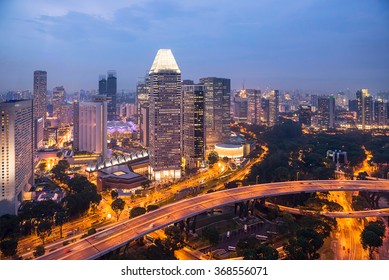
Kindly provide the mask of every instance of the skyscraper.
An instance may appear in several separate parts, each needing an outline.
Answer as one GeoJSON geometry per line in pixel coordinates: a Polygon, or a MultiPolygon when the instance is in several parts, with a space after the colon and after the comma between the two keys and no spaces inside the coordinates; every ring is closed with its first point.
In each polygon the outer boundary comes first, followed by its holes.
{"type": "Polygon", "coordinates": [[[213,149],[214,145],[229,139],[231,133],[230,130],[230,79],[211,77],[201,78],[200,83],[204,84],[205,96],[205,115],[206,137],[206,149],[213,149]]]}
{"type": "Polygon", "coordinates": [[[374,124],[375,124],[379,126],[385,126],[387,121],[387,111],[386,113],[387,108],[386,104],[381,100],[375,100],[373,104],[374,112],[374,124]]]}
{"type": "Polygon", "coordinates": [[[108,101],[106,96],[98,96],[95,101],[91,102],[74,103],[74,138],[73,147],[75,150],[92,152],[96,153],[100,153],[103,159],[107,157],[107,103],[108,101]]]}
{"type": "Polygon", "coordinates": [[[45,120],[46,114],[46,110],[47,100],[46,96],[47,88],[47,73],[46,71],[36,70],[38,71],[34,71],[34,82],[33,99],[34,97],[33,106],[34,110],[33,115],[35,117],[44,117],[44,121],[45,120]]]}
{"type": "Polygon", "coordinates": [[[150,106],[149,112],[150,130],[149,146],[150,168],[150,174],[152,178],[158,181],[164,179],[181,178],[181,72],[170,49],[159,49],[149,72],[150,90],[149,102],[150,106]]]}
{"type": "Polygon", "coordinates": [[[2,152],[0,153],[1,171],[1,175],[0,186],[1,190],[0,197],[0,216],[4,214],[17,214],[18,208],[23,200],[23,195],[24,191],[29,191],[33,182],[33,153],[34,149],[33,144],[33,100],[19,100],[0,103],[1,123],[1,130],[0,145],[2,152]]]}
{"type": "Polygon", "coordinates": [[[299,123],[303,124],[307,126],[310,126],[311,124],[311,114],[312,116],[311,106],[303,105],[302,104],[299,108],[299,123]]]}
{"type": "Polygon", "coordinates": [[[205,146],[204,106],[204,85],[200,84],[186,85],[184,83],[183,88],[182,106],[183,110],[183,130],[182,137],[183,157],[185,161],[185,166],[190,169],[200,167],[204,160],[205,146]]]}
{"type": "Polygon", "coordinates": [[[65,90],[63,86],[58,86],[53,89],[52,97],[53,113],[53,117],[58,118],[56,119],[61,119],[62,106],[65,105],[65,90]]]}
{"type": "Polygon", "coordinates": [[[117,104],[117,81],[116,72],[114,71],[108,71],[107,84],[107,96],[111,99],[108,103],[108,121],[112,121],[117,120],[116,106],[117,104]]]}
{"type": "Polygon", "coordinates": [[[320,127],[327,129],[333,129],[335,126],[335,98],[332,96],[326,96],[322,97],[319,97],[318,100],[318,123],[320,127]]]}
{"type": "Polygon", "coordinates": [[[107,95],[107,80],[105,75],[100,75],[99,78],[99,85],[98,89],[99,87],[98,94],[101,95],[107,95]]]}
{"type": "Polygon", "coordinates": [[[278,122],[279,112],[279,91],[277,90],[271,90],[268,96],[269,104],[269,115],[268,124],[269,126],[273,126],[278,122]]]}
{"type": "Polygon", "coordinates": [[[247,121],[249,124],[253,124],[257,125],[261,124],[261,118],[263,114],[262,110],[261,101],[261,92],[260,90],[250,89],[246,89],[248,101],[247,121]]]}
{"type": "Polygon", "coordinates": [[[356,96],[358,108],[357,109],[357,124],[358,124],[362,125],[362,129],[366,129],[365,128],[366,125],[370,125],[372,124],[373,116],[373,103],[372,98],[369,93],[367,89],[361,89],[356,92],[356,96]]]}

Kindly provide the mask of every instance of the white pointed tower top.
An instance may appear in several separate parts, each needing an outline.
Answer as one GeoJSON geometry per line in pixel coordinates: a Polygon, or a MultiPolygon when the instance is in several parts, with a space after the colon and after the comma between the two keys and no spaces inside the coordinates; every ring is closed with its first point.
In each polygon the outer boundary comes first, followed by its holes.
{"type": "Polygon", "coordinates": [[[153,73],[157,73],[165,70],[177,72],[175,73],[181,73],[181,72],[172,53],[171,49],[159,49],[153,63],[149,72],[150,74],[153,73]]]}

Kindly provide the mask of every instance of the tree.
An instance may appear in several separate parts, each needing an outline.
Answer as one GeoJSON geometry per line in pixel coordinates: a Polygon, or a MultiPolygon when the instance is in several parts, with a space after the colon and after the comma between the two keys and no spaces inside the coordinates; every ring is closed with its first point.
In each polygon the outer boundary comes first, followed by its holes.
{"type": "Polygon", "coordinates": [[[287,259],[296,260],[310,260],[319,259],[320,255],[317,251],[321,248],[324,243],[323,237],[312,229],[308,228],[304,228],[297,231],[297,237],[290,238],[288,242],[284,244],[283,248],[286,254],[287,259]]]}
{"type": "Polygon", "coordinates": [[[215,164],[218,160],[219,157],[217,152],[213,151],[209,153],[208,158],[209,164],[211,165],[215,164]]]}
{"type": "Polygon", "coordinates": [[[57,165],[55,165],[51,171],[53,174],[55,179],[56,179],[64,183],[67,181],[68,176],[65,172],[69,169],[70,165],[67,160],[60,160],[57,165]]]}
{"type": "Polygon", "coordinates": [[[52,229],[52,225],[50,222],[46,221],[41,221],[38,225],[37,229],[37,233],[38,237],[42,240],[43,246],[45,243],[45,239],[49,236],[51,235],[52,229]]]}
{"type": "Polygon", "coordinates": [[[8,239],[0,242],[0,249],[2,253],[5,257],[14,257],[17,253],[18,240],[16,239],[8,239]]]}
{"type": "Polygon", "coordinates": [[[38,168],[40,172],[41,177],[43,173],[46,169],[47,167],[47,165],[46,161],[43,161],[39,163],[38,168]]]}
{"type": "Polygon", "coordinates": [[[62,239],[63,233],[62,229],[65,222],[67,222],[68,218],[68,214],[63,210],[62,210],[55,213],[55,225],[60,227],[60,239],[61,237],[62,239]]]}
{"type": "Polygon", "coordinates": [[[353,196],[352,199],[352,207],[354,211],[359,211],[367,209],[365,208],[370,208],[370,204],[369,203],[366,199],[366,198],[360,195],[356,196],[353,196]]]}
{"type": "Polygon", "coordinates": [[[165,231],[166,238],[164,241],[164,245],[166,249],[167,250],[172,253],[176,250],[183,248],[184,240],[184,238],[180,230],[177,226],[170,226],[166,228],[165,229],[164,233],[165,231]]]}
{"type": "Polygon", "coordinates": [[[378,251],[378,248],[382,246],[383,244],[383,239],[385,235],[385,226],[382,221],[376,221],[374,222],[369,222],[369,223],[364,229],[361,234],[361,241],[362,247],[366,250],[367,248],[369,255],[369,259],[373,260],[373,253],[378,251]]]}
{"type": "Polygon", "coordinates": [[[44,255],[45,253],[45,247],[42,245],[38,245],[35,249],[35,251],[33,253],[34,257],[38,257],[44,255]]]}
{"type": "Polygon", "coordinates": [[[118,191],[116,190],[111,190],[111,194],[110,192],[112,200],[114,200],[118,198],[118,191]]]}
{"type": "Polygon", "coordinates": [[[124,200],[120,198],[118,198],[112,202],[111,207],[111,208],[115,213],[117,221],[118,221],[120,216],[124,209],[125,205],[126,204],[124,200]]]}
{"type": "Polygon", "coordinates": [[[215,227],[211,226],[203,229],[202,234],[205,239],[210,243],[210,254],[212,258],[212,248],[216,246],[219,242],[219,239],[220,235],[218,231],[215,227]]]}
{"type": "Polygon", "coordinates": [[[19,218],[15,215],[6,214],[0,217],[0,241],[1,241],[7,238],[13,238],[18,235],[20,230],[19,223],[19,218]]]}
{"type": "Polygon", "coordinates": [[[151,204],[147,206],[147,212],[153,211],[158,209],[159,207],[160,206],[156,205],[151,204]]]}
{"type": "Polygon", "coordinates": [[[250,236],[239,240],[236,247],[238,256],[243,256],[245,260],[277,260],[279,256],[278,252],[276,249],[269,245],[262,244],[259,240],[252,236],[250,236]]]}
{"type": "Polygon", "coordinates": [[[131,209],[130,214],[130,218],[132,218],[142,215],[146,213],[146,209],[142,207],[133,207],[135,208],[131,209]]]}

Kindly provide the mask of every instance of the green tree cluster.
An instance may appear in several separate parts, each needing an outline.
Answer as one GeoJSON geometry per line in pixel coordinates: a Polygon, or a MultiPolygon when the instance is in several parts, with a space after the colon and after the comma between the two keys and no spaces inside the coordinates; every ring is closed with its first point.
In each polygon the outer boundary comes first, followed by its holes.
{"type": "Polygon", "coordinates": [[[385,236],[385,227],[384,223],[380,220],[378,220],[374,222],[369,222],[369,223],[364,229],[362,232],[360,237],[362,246],[365,250],[368,250],[369,258],[371,261],[374,257],[374,252],[378,252],[378,248],[382,246],[383,244],[383,239],[385,236]]]}

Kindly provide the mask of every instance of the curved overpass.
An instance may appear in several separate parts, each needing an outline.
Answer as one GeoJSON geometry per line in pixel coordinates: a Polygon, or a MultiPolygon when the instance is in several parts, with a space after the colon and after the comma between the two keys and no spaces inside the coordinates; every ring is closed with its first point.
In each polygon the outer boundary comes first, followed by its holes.
{"type": "Polygon", "coordinates": [[[149,233],[185,219],[199,214],[208,210],[237,202],[258,198],[280,195],[284,195],[305,192],[348,191],[359,191],[363,190],[379,192],[380,191],[389,191],[389,181],[374,181],[326,180],[319,180],[315,181],[296,181],[262,184],[254,185],[210,193],[179,201],[143,215],[117,224],[110,228],[97,233],[86,238],[49,253],[39,258],[47,260],[52,259],[95,259],[107,253],[123,246],[130,241],[141,237],[149,233]]]}
{"type": "Polygon", "coordinates": [[[276,204],[268,202],[264,204],[278,207],[280,210],[288,212],[297,215],[322,215],[327,217],[336,218],[354,218],[377,217],[382,217],[389,216],[389,208],[374,209],[355,211],[334,212],[324,211],[305,210],[305,209],[294,208],[276,204]]]}

